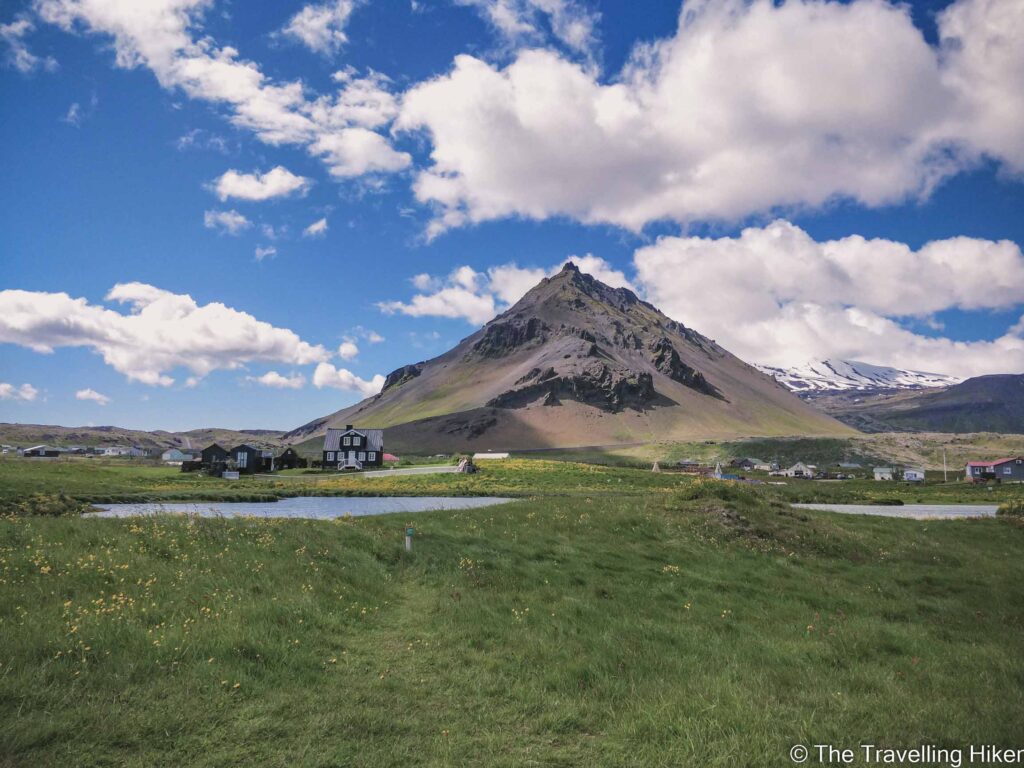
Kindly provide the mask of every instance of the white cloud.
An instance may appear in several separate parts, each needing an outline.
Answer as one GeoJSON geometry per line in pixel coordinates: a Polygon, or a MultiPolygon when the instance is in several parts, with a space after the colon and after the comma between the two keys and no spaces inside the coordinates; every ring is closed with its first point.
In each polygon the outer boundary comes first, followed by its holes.
{"type": "Polygon", "coordinates": [[[183,367],[199,378],[219,369],[235,369],[251,361],[266,360],[301,365],[329,359],[330,353],[321,346],[308,344],[290,330],[279,328],[215,301],[201,306],[188,294],[175,294],[141,282],[114,285],[105,300],[131,305],[129,315],[61,293],[14,290],[0,290],[0,342],[20,345],[45,354],[61,347],[84,347],[94,349],[106,363],[131,380],[153,385],[170,386],[175,380],[168,374],[183,367]]]}
{"type": "Polygon", "coordinates": [[[592,275],[614,287],[632,287],[622,272],[614,269],[604,260],[591,254],[580,257],[573,256],[547,270],[540,268],[522,268],[513,263],[490,267],[484,274],[466,266],[458,267],[443,279],[426,274],[415,275],[412,279],[413,286],[423,292],[413,296],[409,302],[393,301],[380,302],[376,306],[387,314],[399,313],[416,317],[431,316],[463,319],[472,324],[482,324],[517,301],[542,279],[558,272],[567,261],[572,261],[584,272],[592,275]]]}
{"type": "Polygon", "coordinates": [[[359,352],[359,349],[356,343],[350,339],[346,339],[339,345],[338,352],[339,357],[345,360],[350,360],[358,356],[359,352]]]}
{"type": "Polygon", "coordinates": [[[916,250],[898,242],[854,236],[819,243],[790,222],[777,221],[765,227],[746,228],[737,238],[664,237],[634,253],[637,281],[647,298],[671,317],[711,337],[744,360],[788,367],[831,357],[861,360],[919,370],[934,370],[960,376],[1024,370],[1024,326],[1010,329],[994,341],[958,341],[909,331],[901,319],[913,316],[927,326],[931,314],[953,308],[965,310],[1010,309],[1024,302],[1024,256],[1017,244],[960,237],[931,242],[916,250]]]}
{"type": "Polygon", "coordinates": [[[324,236],[328,229],[328,220],[324,217],[312,223],[304,229],[302,236],[312,238],[324,236]]]}
{"type": "Polygon", "coordinates": [[[306,5],[290,19],[282,32],[299,41],[314,52],[324,54],[335,54],[348,39],[344,31],[350,17],[357,4],[354,0],[334,0],[334,2],[306,5]]]}
{"type": "Polygon", "coordinates": [[[269,245],[271,246],[256,246],[254,253],[255,260],[259,262],[267,258],[275,258],[278,252],[275,246],[269,245]]]}
{"type": "MultiPolygon", "coordinates": [[[[233,125],[252,131],[263,143],[304,145],[311,154],[323,157],[331,172],[338,177],[391,171],[407,166],[412,159],[407,154],[394,151],[381,135],[367,136],[367,114],[376,110],[367,102],[360,111],[351,109],[351,101],[360,102],[359,94],[373,91],[380,102],[374,127],[384,127],[380,117],[387,114],[384,80],[376,76],[344,80],[336,93],[308,99],[309,90],[301,80],[277,82],[266,76],[257,63],[240,58],[239,51],[229,46],[219,46],[215,40],[201,32],[203,14],[212,3],[208,0],[73,0],[36,0],[34,7],[41,19],[69,31],[82,31],[112,37],[117,67],[149,67],[163,88],[182,90],[187,96],[225,107],[233,125]]],[[[328,24],[324,44],[337,40],[338,27],[328,24]]]]}
{"type": "Polygon", "coordinates": [[[7,47],[6,63],[25,74],[41,69],[48,71],[55,71],[59,65],[53,57],[39,57],[31,52],[24,40],[25,36],[34,30],[34,24],[28,17],[20,16],[8,24],[0,24],[0,42],[7,47]]]}
{"type": "Polygon", "coordinates": [[[366,330],[364,337],[369,343],[374,344],[381,343],[385,341],[384,337],[378,333],[372,330],[366,330]]]}
{"type": "Polygon", "coordinates": [[[82,401],[91,401],[96,403],[101,406],[107,405],[111,400],[111,398],[98,392],[91,388],[87,388],[76,391],[75,396],[76,399],[82,401]]]}
{"type": "Polygon", "coordinates": [[[0,382],[0,400],[17,400],[29,402],[33,401],[37,398],[38,390],[29,383],[25,383],[19,386],[4,382],[0,382]]]}
{"type": "Polygon", "coordinates": [[[564,215],[587,223],[606,222],[637,230],[656,220],[735,219],[780,208],[817,207],[841,198],[872,207],[927,195],[941,180],[989,155],[1011,172],[1024,171],[1024,69],[1021,65],[1024,18],[1018,0],[960,0],[938,16],[942,47],[930,46],[912,22],[908,6],[867,0],[849,2],[724,0],[684,3],[676,36],[638,47],[620,74],[604,83],[593,69],[548,50],[524,50],[501,69],[474,56],[458,55],[450,72],[414,87],[405,96],[396,129],[425,131],[432,145],[431,166],[418,172],[413,186],[417,198],[438,210],[427,234],[433,236],[453,227],[512,216],[540,219],[564,215]]]}
{"type": "Polygon", "coordinates": [[[575,51],[587,52],[594,42],[595,27],[600,15],[575,0],[456,0],[457,4],[476,8],[497,33],[510,44],[538,43],[544,40],[543,20],[546,19],[553,37],[575,51]]]}
{"type": "Polygon", "coordinates": [[[252,226],[252,223],[243,215],[233,209],[224,211],[208,210],[204,212],[204,225],[206,228],[218,230],[222,233],[226,233],[232,235],[236,235],[252,226]]]}
{"type": "Polygon", "coordinates": [[[317,365],[313,378],[313,384],[318,388],[328,387],[342,390],[358,392],[365,397],[379,393],[383,387],[385,379],[383,375],[378,374],[368,381],[360,378],[346,369],[339,369],[328,363],[324,362],[317,365]]]}
{"type": "Polygon", "coordinates": [[[282,389],[300,389],[304,387],[306,383],[306,378],[301,374],[294,373],[290,376],[286,376],[274,371],[270,371],[258,377],[249,376],[245,378],[247,381],[268,387],[282,389]]]}
{"type": "Polygon", "coordinates": [[[258,171],[249,174],[230,169],[212,183],[212,188],[222,201],[232,197],[249,201],[263,201],[279,197],[287,197],[295,194],[304,195],[312,183],[310,179],[294,174],[282,166],[278,166],[264,173],[258,171]]]}

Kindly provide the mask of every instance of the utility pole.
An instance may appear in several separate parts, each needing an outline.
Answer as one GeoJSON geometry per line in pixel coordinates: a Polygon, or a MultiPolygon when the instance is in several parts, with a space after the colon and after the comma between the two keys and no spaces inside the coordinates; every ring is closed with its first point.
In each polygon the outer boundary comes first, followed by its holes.
{"type": "Polygon", "coordinates": [[[944,483],[948,482],[947,470],[946,453],[946,449],[947,448],[943,447],[943,463],[944,479],[944,483]]]}

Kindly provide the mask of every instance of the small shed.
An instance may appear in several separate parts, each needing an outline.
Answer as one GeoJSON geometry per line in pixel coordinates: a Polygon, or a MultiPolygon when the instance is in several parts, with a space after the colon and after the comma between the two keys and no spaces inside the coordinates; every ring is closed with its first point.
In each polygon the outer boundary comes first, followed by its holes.
{"type": "Polygon", "coordinates": [[[892,467],[874,467],[873,472],[874,480],[879,481],[891,481],[895,478],[896,470],[892,467]]]}
{"type": "Polygon", "coordinates": [[[214,443],[201,450],[201,461],[204,467],[209,468],[217,464],[222,464],[227,461],[228,455],[228,451],[218,444],[214,443]]]}
{"type": "Polygon", "coordinates": [[[306,459],[299,456],[293,447],[287,448],[274,458],[274,468],[279,470],[282,469],[288,469],[303,468],[307,467],[308,463],[306,459]]]}
{"type": "Polygon", "coordinates": [[[57,449],[44,445],[40,445],[28,448],[23,452],[23,456],[33,458],[55,458],[59,456],[61,452],[57,449]]]}
{"type": "Polygon", "coordinates": [[[903,480],[909,482],[924,482],[925,478],[925,470],[922,468],[906,468],[903,472],[903,480]]]}

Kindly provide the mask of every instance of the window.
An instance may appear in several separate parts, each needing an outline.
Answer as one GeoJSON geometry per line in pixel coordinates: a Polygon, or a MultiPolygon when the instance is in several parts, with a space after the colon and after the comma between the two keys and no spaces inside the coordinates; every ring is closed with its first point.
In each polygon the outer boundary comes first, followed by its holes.
{"type": "Polygon", "coordinates": [[[359,446],[361,443],[361,438],[358,436],[353,436],[352,441],[352,445],[355,446],[359,446]]]}
{"type": "Polygon", "coordinates": [[[1008,464],[1003,468],[1003,473],[1006,475],[1012,475],[1012,468],[1013,467],[1008,464]]]}
{"type": "Polygon", "coordinates": [[[351,437],[346,435],[343,439],[342,444],[345,446],[350,446],[351,444],[351,437]]]}
{"type": "Polygon", "coordinates": [[[358,454],[358,460],[361,462],[366,460],[366,453],[361,451],[358,454]]]}
{"type": "Polygon", "coordinates": [[[327,460],[328,462],[332,462],[335,460],[335,456],[334,452],[327,452],[327,460]]]}
{"type": "Polygon", "coordinates": [[[369,462],[374,462],[376,459],[376,452],[372,451],[371,451],[367,454],[369,462]]]}
{"type": "Polygon", "coordinates": [[[239,468],[246,468],[247,464],[248,454],[241,451],[236,454],[236,460],[239,468]]]}

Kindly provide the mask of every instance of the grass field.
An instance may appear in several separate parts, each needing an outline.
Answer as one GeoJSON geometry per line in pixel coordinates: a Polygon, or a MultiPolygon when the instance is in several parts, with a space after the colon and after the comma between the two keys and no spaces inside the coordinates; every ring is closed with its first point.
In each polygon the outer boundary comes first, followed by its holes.
{"type": "MultiPolygon", "coordinates": [[[[751,487],[629,469],[516,460],[486,466],[478,476],[418,476],[377,481],[350,476],[322,481],[324,493],[516,493],[522,500],[491,509],[318,522],[157,518],[109,520],[8,515],[0,528],[0,766],[260,766],[787,765],[793,743],[917,745],[1018,744],[1024,705],[1024,528],[1017,519],[925,522],[795,511],[784,502],[802,493],[891,494],[913,502],[915,492],[964,500],[1024,498],[1020,488],[807,483],[751,487]],[[402,551],[402,531],[410,521],[418,531],[411,556],[402,551]]],[[[0,500],[15,506],[26,493],[67,494],[74,500],[126,491],[132,496],[215,493],[226,484],[153,467],[100,472],[92,465],[0,462],[0,500]]],[[[231,483],[232,493],[281,493],[283,481],[231,483]]]]}

